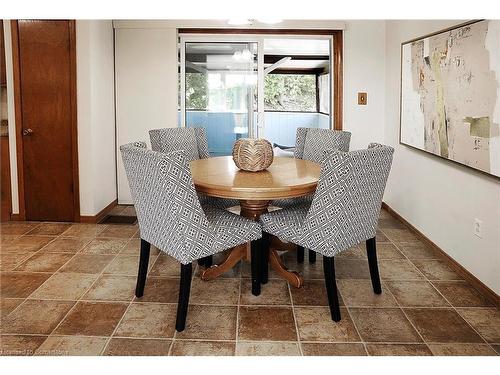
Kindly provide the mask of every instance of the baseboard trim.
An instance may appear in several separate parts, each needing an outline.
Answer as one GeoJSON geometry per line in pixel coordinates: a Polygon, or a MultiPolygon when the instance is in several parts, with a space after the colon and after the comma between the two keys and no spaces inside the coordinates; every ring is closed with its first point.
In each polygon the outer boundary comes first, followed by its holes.
{"type": "Polygon", "coordinates": [[[83,223],[94,223],[92,224],[98,223],[102,220],[103,220],[106,215],[115,207],[117,206],[117,199],[116,199],[108,205],[97,214],[93,216],[80,216],[80,222],[83,223]]]}
{"type": "Polygon", "coordinates": [[[18,213],[19,214],[15,214],[11,213],[10,218],[11,221],[24,221],[24,219],[22,215],[18,213]]]}
{"type": "Polygon", "coordinates": [[[383,201],[382,208],[384,209],[392,216],[403,224],[411,231],[422,241],[436,252],[442,259],[448,263],[448,265],[479,291],[492,301],[500,309],[500,296],[461,265],[431,240],[427,237],[404,218],[383,201]]]}

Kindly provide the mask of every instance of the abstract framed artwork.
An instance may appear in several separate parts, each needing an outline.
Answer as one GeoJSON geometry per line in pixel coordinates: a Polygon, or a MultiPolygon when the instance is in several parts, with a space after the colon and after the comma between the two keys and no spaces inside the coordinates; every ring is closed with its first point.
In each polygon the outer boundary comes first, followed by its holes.
{"type": "Polygon", "coordinates": [[[400,143],[416,148],[500,178],[500,20],[483,20],[470,22],[402,43],[401,48],[401,74],[400,143]]]}

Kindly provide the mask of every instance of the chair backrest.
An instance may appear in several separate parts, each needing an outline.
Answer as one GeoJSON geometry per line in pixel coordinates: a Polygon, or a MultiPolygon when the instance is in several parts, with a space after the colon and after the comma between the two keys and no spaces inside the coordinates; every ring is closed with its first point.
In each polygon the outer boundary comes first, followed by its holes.
{"type": "Polygon", "coordinates": [[[206,158],[210,157],[207,140],[204,128],[183,127],[185,128],[173,128],[155,129],[149,131],[150,138],[153,151],[157,151],[165,153],[182,150],[184,151],[188,161],[206,158]]]}
{"type": "Polygon", "coordinates": [[[198,258],[203,252],[203,241],[209,242],[211,234],[208,221],[202,209],[195,191],[187,160],[182,150],[169,153],[163,153],[147,150],[144,141],[121,145],[120,149],[134,204],[137,214],[141,238],[147,241],[175,258],[183,264],[187,264],[198,258]]]}
{"type": "Polygon", "coordinates": [[[325,151],[325,157],[323,161],[318,186],[304,224],[304,231],[307,237],[306,241],[312,249],[322,249],[324,253],[333,255],[350,247],[375,236],[383,195],[391,166],[394,148],[377,144],[370,144],[368,149],[349,152],[344,152],[331,150],[325,151]]]}
{"type": "Polygon", "coordinates": [[[296,137],[296,142],[294,156],[296,158],[308,160],[318,163],[321,163],[325,150],[337,150],[347,152],[349,151],[351,132],[314,128],[297,128],[296,137]]]}

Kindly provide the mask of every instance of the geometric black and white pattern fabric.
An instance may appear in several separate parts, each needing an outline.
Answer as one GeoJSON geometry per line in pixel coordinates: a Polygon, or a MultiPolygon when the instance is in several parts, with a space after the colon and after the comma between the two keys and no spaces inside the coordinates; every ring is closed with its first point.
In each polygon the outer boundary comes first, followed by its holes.
{"type": "Polygon", "coordinates": [[[187,264],[197,259],[220,252],[237,245],[261,238],[260,224],[215,207],[207,207],[203,210],[194,187],[187,159],[184,150],[164,153],[147,150],[145,142],[137,142],[121,146],[120,149],[134,204],[137,214],[141,237],[183,264],[187,264]]]}
{"type": "Polygon", "coordinates": [[[320,253],[326,256],[332,256],[366,240],[375,236],[384,191],[391,166],[394,149],[390,147],[377,144],[370,144],[368,149],[349,152],[327,150],[324,157],[317,189],[310,203],[299,202],[286,208],[262,215],[260,219],[262,230],[283,239],[320,253]]]}
{"type": "MultiPolygon", "coordinates": [[[[181,150],[185,152],[188,162],[200,159],[209,158],[208,144],[204,128],[186,127],[181,128],[173,128],[155,129],[149,131],[150,139],[153,151],[157,151],[165,153],[181,150]]],[[[224,209],[239,205],[239,200],[210,197],[199,194],[199,198],[202,205],[209,204],[224,209]]]]}
{"type": "MultiPolygon", "coordinates": [[[[351,134],[350,132],[326,129],[310,128],[305,128],[299,127],[296,132],[296,141],[294,154],[294,158],[308,160],[321,164],[324,155],[324,151],[329,150],[338,150],[348,152],[349,150],[351,134]]],[[[283,208],[311,201],[312,195],[300,198],[291,198],[272,201],[272,205],[283,208]]]]}

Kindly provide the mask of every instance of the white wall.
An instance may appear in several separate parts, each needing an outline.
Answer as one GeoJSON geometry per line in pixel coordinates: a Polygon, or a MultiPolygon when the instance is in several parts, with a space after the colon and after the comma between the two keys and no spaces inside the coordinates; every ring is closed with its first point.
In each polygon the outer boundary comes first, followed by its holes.
{"type": "Polygon", "coordinates": [[[386,110],[385,141],[396,149],[391,173],[384,200],[396,211],[474,275],[498,294],[500,294],[500,187],[498,180],[470,169],[417,150],[399,144],[400,47],[402,42],[458,24],[461,21],[388,21],[386,25],[386,110]],[[479,218],[483,223],[483,239],[476,237],[473,233],[473,218],[479,218]]]}
{"type": "MultiPolygon", "coordinates": [[[[149,143],[149,137],[148,130],[158,128],[177,127],[178,84],[177,61],[177,32],[175,28],[164,28],[162,29],[116,29],[115,33],[116,53],[116,104],[117,142],[118,146],[134,141],[142,140],[149,143]]],[[[119,149],[117,147],[118,200],[120,204],[131,204],[132,201],[119,149]]]]}
{"type": "Polygon", "coordinates": [[[83,216],[94,216],[116,199],[116,173],[115,144],[114,63],[113,38],[113,30],[112,21],[93,21],[84,20],[76,22],[77,86],[78,138],[79,161],[80,199],[80,211],[83,216]]]}
{"type": "Polygon", "coordinates": [[[351,21],[347,22],[344,35],[344,130],[352,132],[350,150],[367,148],[370,142],[384,143],[385,105],[385,21],[351,21]],[[357,105],[357,92],[367,92],[367,105],[357,105]]]}

